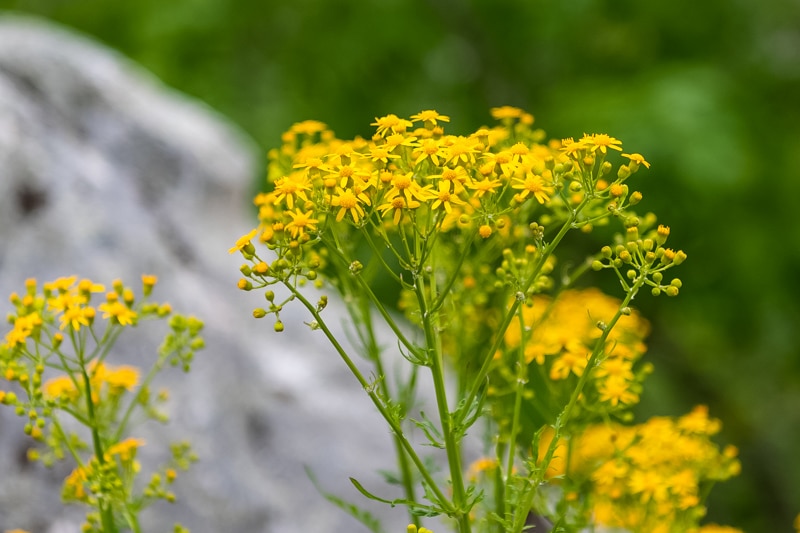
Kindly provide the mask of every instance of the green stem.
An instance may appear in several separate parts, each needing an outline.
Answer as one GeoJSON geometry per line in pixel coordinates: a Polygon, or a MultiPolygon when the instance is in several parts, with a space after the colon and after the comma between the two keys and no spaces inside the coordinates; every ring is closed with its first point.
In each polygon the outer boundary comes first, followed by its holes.
{"type": "Polygon", "coordinates": [[[453,274],[447,281],[443,289],[432,305],[430,307],[430,312],[435,312],[439,310],[449,294],[454,283],[459,276],[462,266],[471,248],[472,243],[477,233],[475,232],[470,232],[470,236],[465,244],[461,255],[456,265],[452,270],[453,274]]]}
{"type": "Polygon", "coordinates": [[[324,334],[351,372],[368,395],[379,412],[389,425],[392,431],[415,466],[445,512],[452,513],[456,510],[439,488],[421,459],[405,436],[398,420],[390,414],[374,390],[372,386],[365,378],[333,334],[313,304],[307,299],[293,286],[284,280],[284,284],[291,292],[306,308],[313,316],[319,328],[324,334]]]}
{"type": "Polygon", "coordinates": [[[611,331],[623,314],[622,309],[626,308],[644,284],[647,278],[647,273],[640,273],[613,317],[605,326],[603,332],[596,342],[585,369],[581,375],[576,386],[571,395],[568,403],[557,418],[553,427],[554,433],[542,462],[536,473],[537,478],[525,490],[519,499],[523,504],[517,506],[513,529],[514,533],[522,531],[535,494],[535,490],[541,482],[558,445],[562,431],[570,419],[579,398],[594,369],[598,364],[600,358],[605,352],[605,343],[611,331]]]}
{"type": "MultiPolygon", "coordinates": [[[[79,352],[79,356],[81,364],[81,369],[85,390],[87,413],[91,425],[90,426],[95,457],[100,465],[105,464],[104,451],[98,428],[98,421],[96,417],[92,395],[91,381],[85,366],[81,352],[79,352]]],[[[114,521],[112,509],[105,500],[103,495],[98,495],[97,504],[100,515],[104,533],[116,533],[117,529],[114,521]]]]}
{"type": "MultiPolygon", "coordinates": [[[[477,374],[472,387],[466,397],[465,405],[471,405],[484,386],[484,382],[489,372],[495,354],[503,341],[505,332],[508,328],[522,302],[521,298],[515,298],[496,332],[495,340],[483,358],[483,363],[477,374]]],[[[547,260],[572,226],[576,219],[578,214],[588,201],[585,197],[572,213],[551,242],[547,245],[535,264],[531,273],[525,281],[521,290],[524,293],[536,279],[547,260]]],[[[464,413],[459,413],[456,424],[460,424],[463,420],[464,413]]]]}
{"type": "MultiPolygon", "coordinates": [[[[357,327],[362,325],[365,331],[361,336],[361,340],[375,365],[376,371],[379,376],[386,376],[381,355],[381,350],[377,343],[368,301],[363,298],[358,298],[359,309],[351,311],[351,315],[355,320],[357,327]]],[[[402,486],[407,500],[416,502],[413,478],[408,457],[398,436],[393,433],[393,438],[400,476],[402,486]]],[[[383,397],[390,398],[390,392],[386,379],[379,379],[379,386],[383,397]]],[[[419,517],[413,513],[409,507],[409,521],[415,525],[420,526],[419,517]]],[[[407,406],[403,406],[404,412],[407,406]]]]}
{"type": "Polygon", "coordinates": [[[453,429],[453,422],[447,400],[446,389],[444,381],[444,364],[438,338],[434,331],[435,317],[439,317],[436,312],[430,313],[425,296],[424,282],[421,276],[418,276],[414,285],[419,305],[429,358],[431,362],[431,371],[434,384],[435,394],[450,473],[453,493],[454,517],[458,524],[458,533],[469,533],[471,529],[468,510],[466,506],[466,494],[464,485],[460,452],[460,438],[457,438],[453,429]]]}
{"type": "Polygon", "coordinates": [[[516,445],[517,435],[519,431],[519,423],[524,385],[524,373],[527,368],[524,355],[526,342],[525,327],[524,318],[522,308],[519,308],[518,314],[521,335],[518,353],[517,370],[515,392],[514,413],[512,419],[512,425],[509,437],[509,446],[505,477],[506,482],[512,478],[514,463],[516,451],[516,445]]]}

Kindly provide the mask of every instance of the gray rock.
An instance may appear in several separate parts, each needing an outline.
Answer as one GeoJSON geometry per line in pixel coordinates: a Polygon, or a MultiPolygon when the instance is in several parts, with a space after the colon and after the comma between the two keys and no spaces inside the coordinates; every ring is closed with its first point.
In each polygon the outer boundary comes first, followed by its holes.
{"type": "MultiPolygon", "coordinates": [[[[255,144],[211,110],[171,91],[123,57],[71,32],[37,20],[5,16],[0,25],[0,296],[21,290],[28,276],[45,281],[72,274],[109,284],[117,277],[137,287],[142,273],[159,275],[154,298],[204,319],[207,349],[200,353],[190,374],[167,370],[159,384],[171,388],[170,423],[163,427],[149,421],[133,429],[148,441],[141,453],[145,465],[166,457],[166,441],[190,439],[201,460],[177,482],[178,504],[157,504],[142,515],[146,532],[170,531],[177,520],[195,532],[340,532],[365,530],[319,495],[303,471],[308,464],[325,488],[355,502],[363,500],[348,482],[348,475],[391,495],[375,472],[393,453],[389,432],[362,391],[320,333],[311,333],[302,322],[309,319],[299,307],[289,308],[283,317],[287,330],[280,336],[271,331],[272,322],[252,320],[251,311],[263,298],[236,290],[240,257],[228,255],[227,248],[255,223],[249,198],[252,179],[262,174],[255,144]]],[[[82,519],[81,509],[60,505],[60,483],[71,467],[63,464],[51,470],[23,460],[29,442],[22,433],[23,422],[3,407],[0,416],[0,528],[21,527],[37,532],[75,532],[82,519]]],[[[147,364],[166,329],[145,323],[122,338],[112,360],[147,364]]],[[[387,531],[404,531],[405,510],[371,505],[372,511],[386,519],[387,531]]],[[[341,304],[332,303],[333,311],[341,313],[341,304]]]]}

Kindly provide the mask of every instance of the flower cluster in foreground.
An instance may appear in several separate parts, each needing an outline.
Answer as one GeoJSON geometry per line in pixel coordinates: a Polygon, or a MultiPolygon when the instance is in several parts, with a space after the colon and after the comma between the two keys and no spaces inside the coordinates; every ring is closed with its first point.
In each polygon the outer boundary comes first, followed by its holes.
{"type": "MultiPolygon", "coordinates": [[[[582,528],[598,523],[650,532],[655,523],[664,531],[690,531],[704,518],[704,487],[736,473],[732,447],[722,452],[709,439],[716,422],[701,430],[685,426],[702,418],[697,411],[675,423],[655,419],[641,426],[629,426],[651,365],[641,363],[649,325],[630,304],[638,294],[678,296],[683,283],[668,272],[688,259],[684,252],[667,247],[670,228],[634,211],[643,195],[629,188],[629,178],[651,164],[640,154],[623,152],[621,141],[604,133],[548,141],[529,113],[511,106],[491,110],[497,124],[463,135],[445,132],[451,118],[429,109],[405,119],[393,114],[375,118],[372,138],[339,139],[320,121],[298,122],[283,137],[283,146],[269,152],[268,189],[255,197],[259,223],[229,250],[243,256],[239,289],[263,291],[267,304],[252,311],[255,318],[272,317],[275,331],[285,331],[280,315],[285,305],[299,301],[313,317],[306,325],[325,335],[388,424],[395,440],[399,473],[392,479],[403,487],[403,497],[391,500],[375,495],[353,479],[355,487],[370,499],[407,506],[412,517],[446,515],[460,533],[474,530],[520,532],[526,527],[529,512],[548,517],[558,528],[582,528]],[[323,279],[343,298],[358,350],[371,366],[369,380],[326,323],[327,294],[308,298],[307,283],[323,288],[323,279]],[[389,372],[373,321],[382,319],[398,339],[395,345],[409,364],[407,383],[389,372]],[[487,426],[486,457],[467,470],[462,463],[461,440],[479,419],[487,426]],[[407,426],[421,430],[426,446],[445,450],[449,479],[439,480],[405,430],[407,426]],[[613,273],[624,297],[620,300],[586,287],[585,279],[593,270],[613,273]],[[414,397],[424,378],[435,392],[438,418],[415,412],[414,397]],[[596,251],[578,258],[556,250],[570,236],[570,251],[588,245],[596,251]],[[400,309],[413,328],[398,324],[392,308],[400,309]],[[676,443],[673,456],[661,449],[666,438],[676,443]],[[445,373],[453,374],[454,393],[445,386],[445,373]]],[[[417,517],[409,530],[422,526],[417,517]]]]}

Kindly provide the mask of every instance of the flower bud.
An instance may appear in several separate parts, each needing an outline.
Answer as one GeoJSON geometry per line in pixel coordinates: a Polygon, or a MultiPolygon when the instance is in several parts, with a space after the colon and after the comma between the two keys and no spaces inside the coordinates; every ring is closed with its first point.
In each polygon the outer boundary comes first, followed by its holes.
{"type": "Polygon", "coordinates": [[[284,325],[279,319],[274,325],[274,331],[277,332],[283,332],[284,330],[284,325]]]}
{"type": "Polygon", "coordinates": [[[361,262],[356,260],[351,263],[349,267],[351,274],[356,275],[360,274],[363,269],[363,266],[361,262]]]}
{"type": "Polygon", "coordinates": [[[630,196],[629,200],[629,204],[632,206],[637,204],[641,201],[643,197],[640,191],[634,191],[630,196]]]}
{"type": "Polygon", "coordinates": [[[675,278],[671,280],[670,285],[675,287],[677,288],[681,288],[682,286],[682,282],[679,278],[675,278]]]}
{"type": "Polygon", "coordinates": [[[604,266],[602,262],[598,260],[594,260],[591,264],[591,268],[596,271],[603,269],[603,265],[604,266]]]}
{"type": "Polygon", "coordinates": [[[687,258],[687,254],[681,250],[680,250],[675,253],[675,256],[673,262],[675,265],[679,265],[684,262],[687,258]]]}
{"type": "Polygon", "coordinates": [[[612,254],[612,250],[610,246],[606,245],[601,248],[601,254],[603,258],[607,259],[611,258],[612,254]]]}
{"type": "Polygon", "coordinates": [[[659,245],[663,245],[666,241],[670,233],[670,228],[667,226],[659,225],[657,230],[656,241],[659,245]]]}
{"type": "Polygon", "coordinates": [[[261,308],[255,308],[252,313],[254,318],[258,319],[262,318],[267,315],[267,311],[265,309],[261,308]]]}
{"type": "Polygon", "coordinates": [[[618,178],[623,180],[630,176],[631,172],[630,173],[630,168],[626,165],[622,165],[618,170],[617,174],[618,178]]]}
{"type": "Polygon", "coordinates": [[[240,273],[244,276],[248,277],[250,276],[252,271],[251,270],[250,266],[247,264],[242,264],[240,267],[240,273]]]}
{"type": "Polygon", "coordinates": [[[673,297],[678,295],[679,291],[678,287],[677,287],[670,285],[665,288],[664,291],[667,295],[668,296],[673,297]]]}

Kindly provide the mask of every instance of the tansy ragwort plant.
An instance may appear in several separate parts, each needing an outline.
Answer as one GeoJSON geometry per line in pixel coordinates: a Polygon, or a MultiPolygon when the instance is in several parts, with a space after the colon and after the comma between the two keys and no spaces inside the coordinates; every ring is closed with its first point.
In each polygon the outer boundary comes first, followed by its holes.
{"type": "MultiPolygon", "coordinates": [[[[132,289],[116,279],[107,293],[104,286],[85,279],[78,281],[76,277],[60,278],[40,286],[34,278],[27,280],[22,294],[14,293],[9,297],[15,311],[7,317],[12,326],[0,347],[0,373],[9,383],[8,389],[0,391],[0,402],[14,408],[17,415],[27,420],[24,430],[35,442],[27,457],[50,466],[57,460],[70,458],[76,466],[63,483],[62,495],[63,501],[87,505],[88,510],[82,531],[112,533],[125,530],[140,533],[139,512],[156,500],[175,501],[171,488],[179,469],[186,469],[195,458],[187,442],[171,445],[172,459],[139,483],[135,482],[142,474],[136,451],[146,442],[130,435],[130,422],[143,417],[166,422],[166,415],[158,408],[167,398],[167,390],[155,393],[152,388],[155,376],[167,365],[179,366],[188,373],[195,352],[204,346],[199,334],[203,325],[198,319],[173,313],[169,304],[152,302],[149,298],[157,279],[150,275],[142,277],[142,298],[137,299],[132,289]],[[108,360],[120,335],[144,320],[168,320],[170,329],[151,368],[145,373],[133,366],[111,364],[108,360]],[[99,303],[95,293],[105,293],[99,303]]],[[[176,524],[175,532],[189,531],[176,524]]]]}
{"type": "MultiPolygon", "coordinates": [[[[426,110],[407,120],[391,114],[377,119],[372,139],[338,140],[325,125],[312,120],[294,125],[284,136],[282,148],[269,152],[268,192],[256,195],[259,224],[232,247],[245,258],[239,289],[264,291],[267,305],[254,309],[255,318],[271,317],[276,332],[284,331],[280,312],[290,301],[300,302],[311,315],[308,326],[326,336],[390,428],[396,445],[398,474],[387,477],[402,486],[402,497],[377,496],[353,479],[353,484],[366,498],[408,507],[415,532],[424,516],[445,515],[457,531],[522,532],[532,515],[549,518],[556,530],[571,531],[599,524],[636,531],[693,531],[704,514],[703,500],[713,482],[734,475],[738,467],[733,447],[722,451],[708,439],[720,426],[700,408],[677,420],[657,418],[639,426],[626,425],[650,366],[635,364],[643,354],[648,325],[630,305],[641,291],[676,296],[682,282],[667,273],[686,259],[686,253],[666,247],[670,229],[632,211],[643,195],[629,189],[628,178],[650,164],[638,153],[622,153],[621,141],[602,133],[546,142],[543,131],[532,128],[533,116],[517,108],[503,107],[491,110],[499,125],[464,136],[444,133],[448,117],[426,110]],[[322,276],[344,298],[359,351],[372,365],[366,374],[329,327],[326,315],[327,296],[312,297],[301,288],[309,282],[322,287],[322,276]],[[572,230],[585,233],[614,222],[620,229],[603,248],[573,269],[563,268],[555,277],[556,250],[572,230]],[[384,351],[375,334],[375,318],[386,322],[410,368],[404,378],[388,374],[384,351]],[[465,433],[481,419],[487,428],[486,457],[466,468],[461,454],[465,433]],[[578,289],[575,281],[589,271],[607,270],[619,280],[621,301],[593,289],[578,289]],[[411,427],[421,430],[425,445],[445,450],[447,474],[436,472],[412,438],[411,427]],[[438,412],[434,418],[413,410],[417,386],[432,386],[438,412]],[[400,325],[386,296],[394,286],[401,309],[415,328],[400,325]],[[447,373],[455,383],[455,397],[446,385],[447,373]]],[[[332,497],[376,532],[380,527],[371,516],[332,497]]]]}

